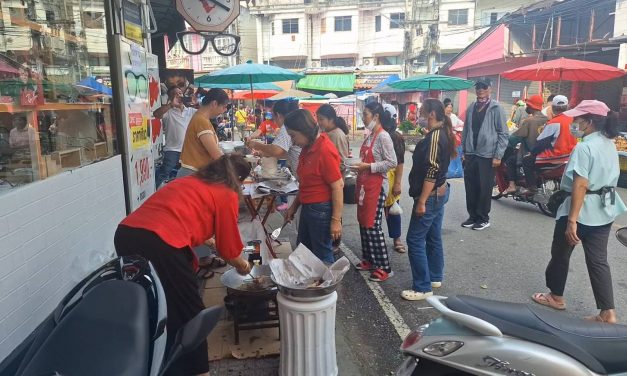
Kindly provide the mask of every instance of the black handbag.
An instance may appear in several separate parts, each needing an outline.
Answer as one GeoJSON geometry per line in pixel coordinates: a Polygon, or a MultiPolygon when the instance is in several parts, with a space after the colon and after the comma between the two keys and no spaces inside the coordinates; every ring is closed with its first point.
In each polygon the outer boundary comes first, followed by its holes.
{"type": "Polygon", "coordinates": [[[559,190],[555,192],[554,192],[550,197],[547,204],[547,208],[553,213],[557,213],[557,211],[562,204],[565,200],[571,193],[563,190],[559,190]]]}

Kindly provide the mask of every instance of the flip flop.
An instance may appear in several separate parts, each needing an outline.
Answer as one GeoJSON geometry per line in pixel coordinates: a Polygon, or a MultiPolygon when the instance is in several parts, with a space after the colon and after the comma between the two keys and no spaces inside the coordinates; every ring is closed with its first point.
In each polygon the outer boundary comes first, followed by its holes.
{"type": "Polygon", "coordinates": [[[403,244],[399,245],[395,245],[393,249],[399,253],[406,253],[406,249],[405,245],[401,245],[403,244]]]}
{"type": "Polygon", "coordinates": [[[199,262],[199,267],[202,268],[216,268],[225,267],[227,264],[225,260],[218,256],[206,256],[206,257],[211,259],[211,261],[205,262],[199,262]]]}
{"type": "Polygon", "coordinates": [[[204,280],[207,280],[213,278],[215,274],[215,272],[203,267],[204,268],[200,268],[198,272],[196,274],[197,278],[204,280]]]}
{"type": "Polygon", "coordinates": [[[355,268],[360,271],[371,271],[375,269],[374,265],[368,261],[364,260],[362,260],[359,264],[355,265],[355,268]]]}
{"type": "Polygon", "coordinates": [[[606,322],[600,315],[595,315],[593,316],[588,316],[584,317],[585,320],[597,322],[603,323],[607,323],[606,322]]]}
{"type": "Polygon", "coordinates": [[[532,295],[531,299],[536,303],[556,310],[565,310],[566,308],[565,303],[560,303],[556,301],[550,293],[537,293],[532,295]]]}

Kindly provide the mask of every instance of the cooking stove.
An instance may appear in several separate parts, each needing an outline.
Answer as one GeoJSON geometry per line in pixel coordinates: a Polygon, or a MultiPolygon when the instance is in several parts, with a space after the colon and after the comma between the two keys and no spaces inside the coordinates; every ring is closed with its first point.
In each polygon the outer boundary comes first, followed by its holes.
{"type": "Polygon", "coordinates": [[[279,323],[279,314],[277,300],[277,289],[243,293],[243,291],[227,288],[227,294],[224,298],[225,305],[234,322],[234,326],[235,344],[239,344],[240,331],[246,330],[270,328],[280,328],[279,323]]]}

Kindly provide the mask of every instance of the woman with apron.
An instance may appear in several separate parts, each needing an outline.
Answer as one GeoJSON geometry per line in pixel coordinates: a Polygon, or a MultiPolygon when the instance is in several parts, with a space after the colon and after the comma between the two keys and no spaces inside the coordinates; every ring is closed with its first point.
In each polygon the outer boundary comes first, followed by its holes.
{"type": "Polygon", "coordinates": [[[370,280],[380,282],[387,280],[392,275],[386,243],[381,223],[384,205],[388,190],[387,172],[396,167],[397,161],[392,140],[389,134],[383,130],[382,123],[390,122],[390,113],[385,111],[380,103],[372,102],[365,106],[362,117],[364,123],[370,134],[366,138],[360,150],[361,162],[350,167],[358,173],[355,189],[357,205],[357,214],[360,230],[363,257],[361,262],[355,267],[359,270],[371,272],[370,280]]]}

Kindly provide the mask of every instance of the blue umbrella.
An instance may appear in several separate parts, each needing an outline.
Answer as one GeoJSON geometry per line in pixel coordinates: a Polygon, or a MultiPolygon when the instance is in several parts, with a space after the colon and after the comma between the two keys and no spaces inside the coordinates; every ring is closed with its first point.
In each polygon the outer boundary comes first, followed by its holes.
{"type": "MultiPolygon", "coordinates": [[[[195,83],[198,87],[210,89],[211,88],[229,89],[234,90],[250,90],[250,83],[242,84],[213,84],[201,82],[204,76],[200,77],[195,79],[195,83]]],[[[270,83],[253,83],[253,89],[258,90],[273,90],[282,91],[283,89],[277,85],[270,83]]]]}
{"type": "Polygon", "coordinates": [[[105,85],[99,82],[92,76],[89,76],[74,85],[77,88],[97,93],[112,96],[112,89],[105,85]]]}

